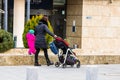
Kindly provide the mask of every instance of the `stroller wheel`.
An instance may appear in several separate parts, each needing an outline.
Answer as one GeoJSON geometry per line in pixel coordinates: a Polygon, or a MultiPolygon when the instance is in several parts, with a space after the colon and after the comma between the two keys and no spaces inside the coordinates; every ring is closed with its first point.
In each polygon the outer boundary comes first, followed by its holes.
{"type": "Polygon", "coordinates": [[[64,64],[62,66],[63,68],[67,68],[65,67],[68,65],[64,64]]]}
{"type": "Polygon", "coordinates": [[[56,67],[59,67],[60,65],[59,61],[58,63],[57,61],[55,64],[56,67]]]}
{"type": "Polygon", "coordinates": [[[77,64],[76,67],[79,68],[80,68],[80,62],[81,61],[77,60],[77,64]]]}

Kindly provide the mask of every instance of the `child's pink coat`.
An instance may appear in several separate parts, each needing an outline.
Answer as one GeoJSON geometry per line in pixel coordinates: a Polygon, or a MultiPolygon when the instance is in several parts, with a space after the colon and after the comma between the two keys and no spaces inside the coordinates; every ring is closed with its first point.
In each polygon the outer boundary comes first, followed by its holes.
{"type": "Polygon", "coordinates": [[[31,54],[35,54],[36,50],[35,47],[34,43],[35,45],[35,35],[28,32],[26,35],[26,37],[29,49],[28,53],[31,54]]]}

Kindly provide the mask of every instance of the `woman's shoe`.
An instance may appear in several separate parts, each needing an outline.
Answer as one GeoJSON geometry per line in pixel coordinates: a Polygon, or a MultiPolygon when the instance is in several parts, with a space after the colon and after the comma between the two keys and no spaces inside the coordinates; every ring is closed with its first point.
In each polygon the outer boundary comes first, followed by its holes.
{"type": "Polygon", "coordinates": [[[53,65],[55,63],[51,62],[49,62],[48,61],[47,66],[53,65]]]}
{"type": "Polygon", "coordinates": [[[35,63],[34,66],[41,66],[41,64],[35,63]]]}

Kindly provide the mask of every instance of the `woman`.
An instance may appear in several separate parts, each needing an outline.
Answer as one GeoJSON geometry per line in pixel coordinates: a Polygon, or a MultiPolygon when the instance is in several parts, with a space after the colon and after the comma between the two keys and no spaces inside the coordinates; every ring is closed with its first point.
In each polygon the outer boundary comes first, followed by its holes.
{"type": "Polygon", "coordinates": [[[33,65],[37,66],[41,66],[42,65],[38,63],[38,55],[40,51],[41,48],[44,52],[44,54],[48,67],[49,65],[53,65],[53,64],[50,60],[48,56],[47,45],[45,38],[46,33],[47,33],[55,38],[57,37],[57,36],[48,30],[47,24],[47,20],[48,20],[46,16],[42,18],[39,22],[38,26],[36,26],[35,31],[36,40],[35,41],[35,47],[36,51],[35,56],[35,64],[33,65]]]}

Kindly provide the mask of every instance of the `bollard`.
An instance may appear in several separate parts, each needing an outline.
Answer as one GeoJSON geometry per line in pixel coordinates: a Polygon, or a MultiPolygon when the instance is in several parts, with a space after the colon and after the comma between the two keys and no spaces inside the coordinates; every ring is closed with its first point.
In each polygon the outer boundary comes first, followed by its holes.
{"type": "Polygon", "coordinates": [[[38,68],[36,67],[28,67],[26,70],[26,80],[38,80],[38,68]]]}
{"type": "Polygon", "coordinates": [[[95,65],[89,65],[88,67],[87,65],[86,74],[86,80],[98,80],[98,67],[95,65]]]}

